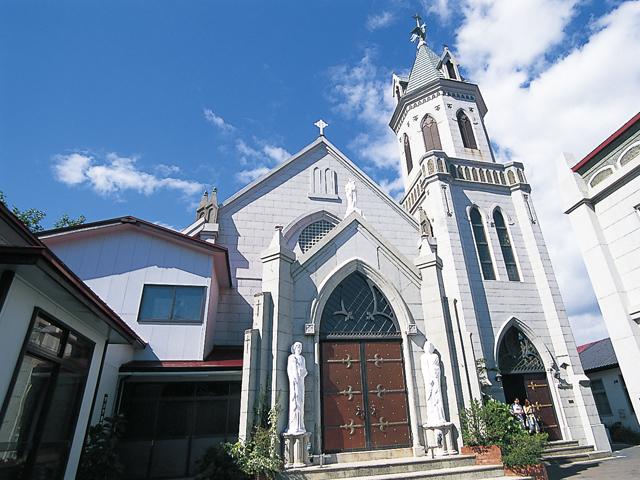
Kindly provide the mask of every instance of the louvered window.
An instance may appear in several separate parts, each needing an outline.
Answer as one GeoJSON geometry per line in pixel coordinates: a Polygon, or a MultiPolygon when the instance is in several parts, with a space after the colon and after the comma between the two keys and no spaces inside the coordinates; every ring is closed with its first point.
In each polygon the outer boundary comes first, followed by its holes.
{"type": "Polygon", "coordinates": [[[411,172],[413,164],[412,159],[410,145],[408,136],[404,133],[404,149],[408,174],[411,172]]]}
{"type": "Polygon", "coordinates": [[[311,224],[304,228],[300,234],[298,242],[303,253],[305,253],[316,244],[331,230],[336,226],[323,219],[311,224]]]}
{"type": "Polygon", "coordinates": [[[458,123],[462,138],[464,147],[472,149],[477,149],[477,144],[473,132],[473,128],[471,122],[467,116],[463,111],[459,111],[457,117],[458,123]]]}
{"type": "Polygon", "coordinates": [[[434,150],[442,150],[441,142],[436,121],[432,116],[428,115],[423,119],[422,126],[422,131],[426,149],[427,152],[434,150]]]}

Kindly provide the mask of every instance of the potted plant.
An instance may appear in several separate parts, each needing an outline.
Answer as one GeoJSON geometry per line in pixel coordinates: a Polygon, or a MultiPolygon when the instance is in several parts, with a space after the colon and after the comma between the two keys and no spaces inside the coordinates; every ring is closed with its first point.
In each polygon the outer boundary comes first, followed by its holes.
{"type": "Polygon", "coordinates": [[[463,440],[462,454],[476,454],[476,465],[505,465],[505,472],[509,474],[534,476],[538,480],[547,480],[546,469],[540,460],[542,452],[546,444],[548,435],[543,433],[531,435],[525,431],[513,417],[506,404],[490,398],[483,406],[475,399],[468,409],[463,409],[460,414],[463,440]]]}
{"type": "Polygon", "coordinates": [[[283,461],[277,452],[278,444],[277,423],[279,414],[282,410],[278,403],[280,395],[272,407],[269,407],[269,389],[261,390],[254,410],[254,422],[251,432],[250,439],[232,444],[223,442],[222,447],[230,456],[241,471],[257,480],[262,478],[273,480],[277,474],[283,470],[283,461]]]}

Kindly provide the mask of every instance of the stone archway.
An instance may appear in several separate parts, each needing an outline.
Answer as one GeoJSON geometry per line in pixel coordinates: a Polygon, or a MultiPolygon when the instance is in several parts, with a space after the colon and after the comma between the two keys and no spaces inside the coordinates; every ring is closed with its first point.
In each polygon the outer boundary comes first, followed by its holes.
{"type": "Polygon", "coordinates": [[[394,312],[386,298],[373,282],[357,272],[345,278],[331,293],[323,310],[320,324],[323,451],[332,452],[407,447],[411,446],[407,393],[402,350],[402,339],[394,312]]]}
{"type": "Polygon", "coordinates": [[[502,378],[504,392],[507,403],[511,403],[514,398],[519,398],[522,404],[526,398],[536,409],[541,429],[549,435],[549,440],[557,440],[561,438],[554,406],[548,383],[544,364],[536,348],[526,335],[515,326],[511,326],[503,335],[498,352],[498,363],[502,378]]]}

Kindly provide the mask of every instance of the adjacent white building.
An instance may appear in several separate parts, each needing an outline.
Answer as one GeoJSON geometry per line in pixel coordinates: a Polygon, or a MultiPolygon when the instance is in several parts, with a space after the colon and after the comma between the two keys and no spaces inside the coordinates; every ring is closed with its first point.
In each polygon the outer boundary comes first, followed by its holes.
{"type": "Polygon", "coordinates": [[[557,159],[560,185],[564,202],[564,211],[568,214],[575,232],[605,323],[623,375],[627,382],[627,388],[636,413],[640,407],[640,378],[636,373],[640,361],[640,234],[640,112],[579,162],[571,153],[565,153],[557,159]]]}
{"type": "Polygon", "coordinates": [[[127,348],[133,351],[141,351],[146,344],[111,309],[12,214],[4,205],[0,203],[0,365],[0,478],[15,479],[38,478],[74,480],[88,425],[98,423],[90,419],[104,417],[102,398],[96,402],[99,379],[105,370],[105,353],[107,349],[127,348]]]}

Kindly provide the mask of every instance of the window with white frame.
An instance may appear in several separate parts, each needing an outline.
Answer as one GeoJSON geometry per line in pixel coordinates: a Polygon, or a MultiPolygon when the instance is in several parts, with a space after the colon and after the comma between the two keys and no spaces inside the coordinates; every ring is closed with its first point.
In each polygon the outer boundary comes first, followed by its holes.
{"type": "Polygon", "coordinates": [[[195,323],[202,322],[205,302],[205,286],[148,285],[144,285],[140,309],[138,318],[139,322],[166,322],[195,323]]]}
{"type": "Polygon", "coordinates": [[[591,387],[596,406],[600,416],[609,416],[613,415],[612,409],[611,409],[605,389],[602,379],[592,379],[591,382],[591,387]]]}

